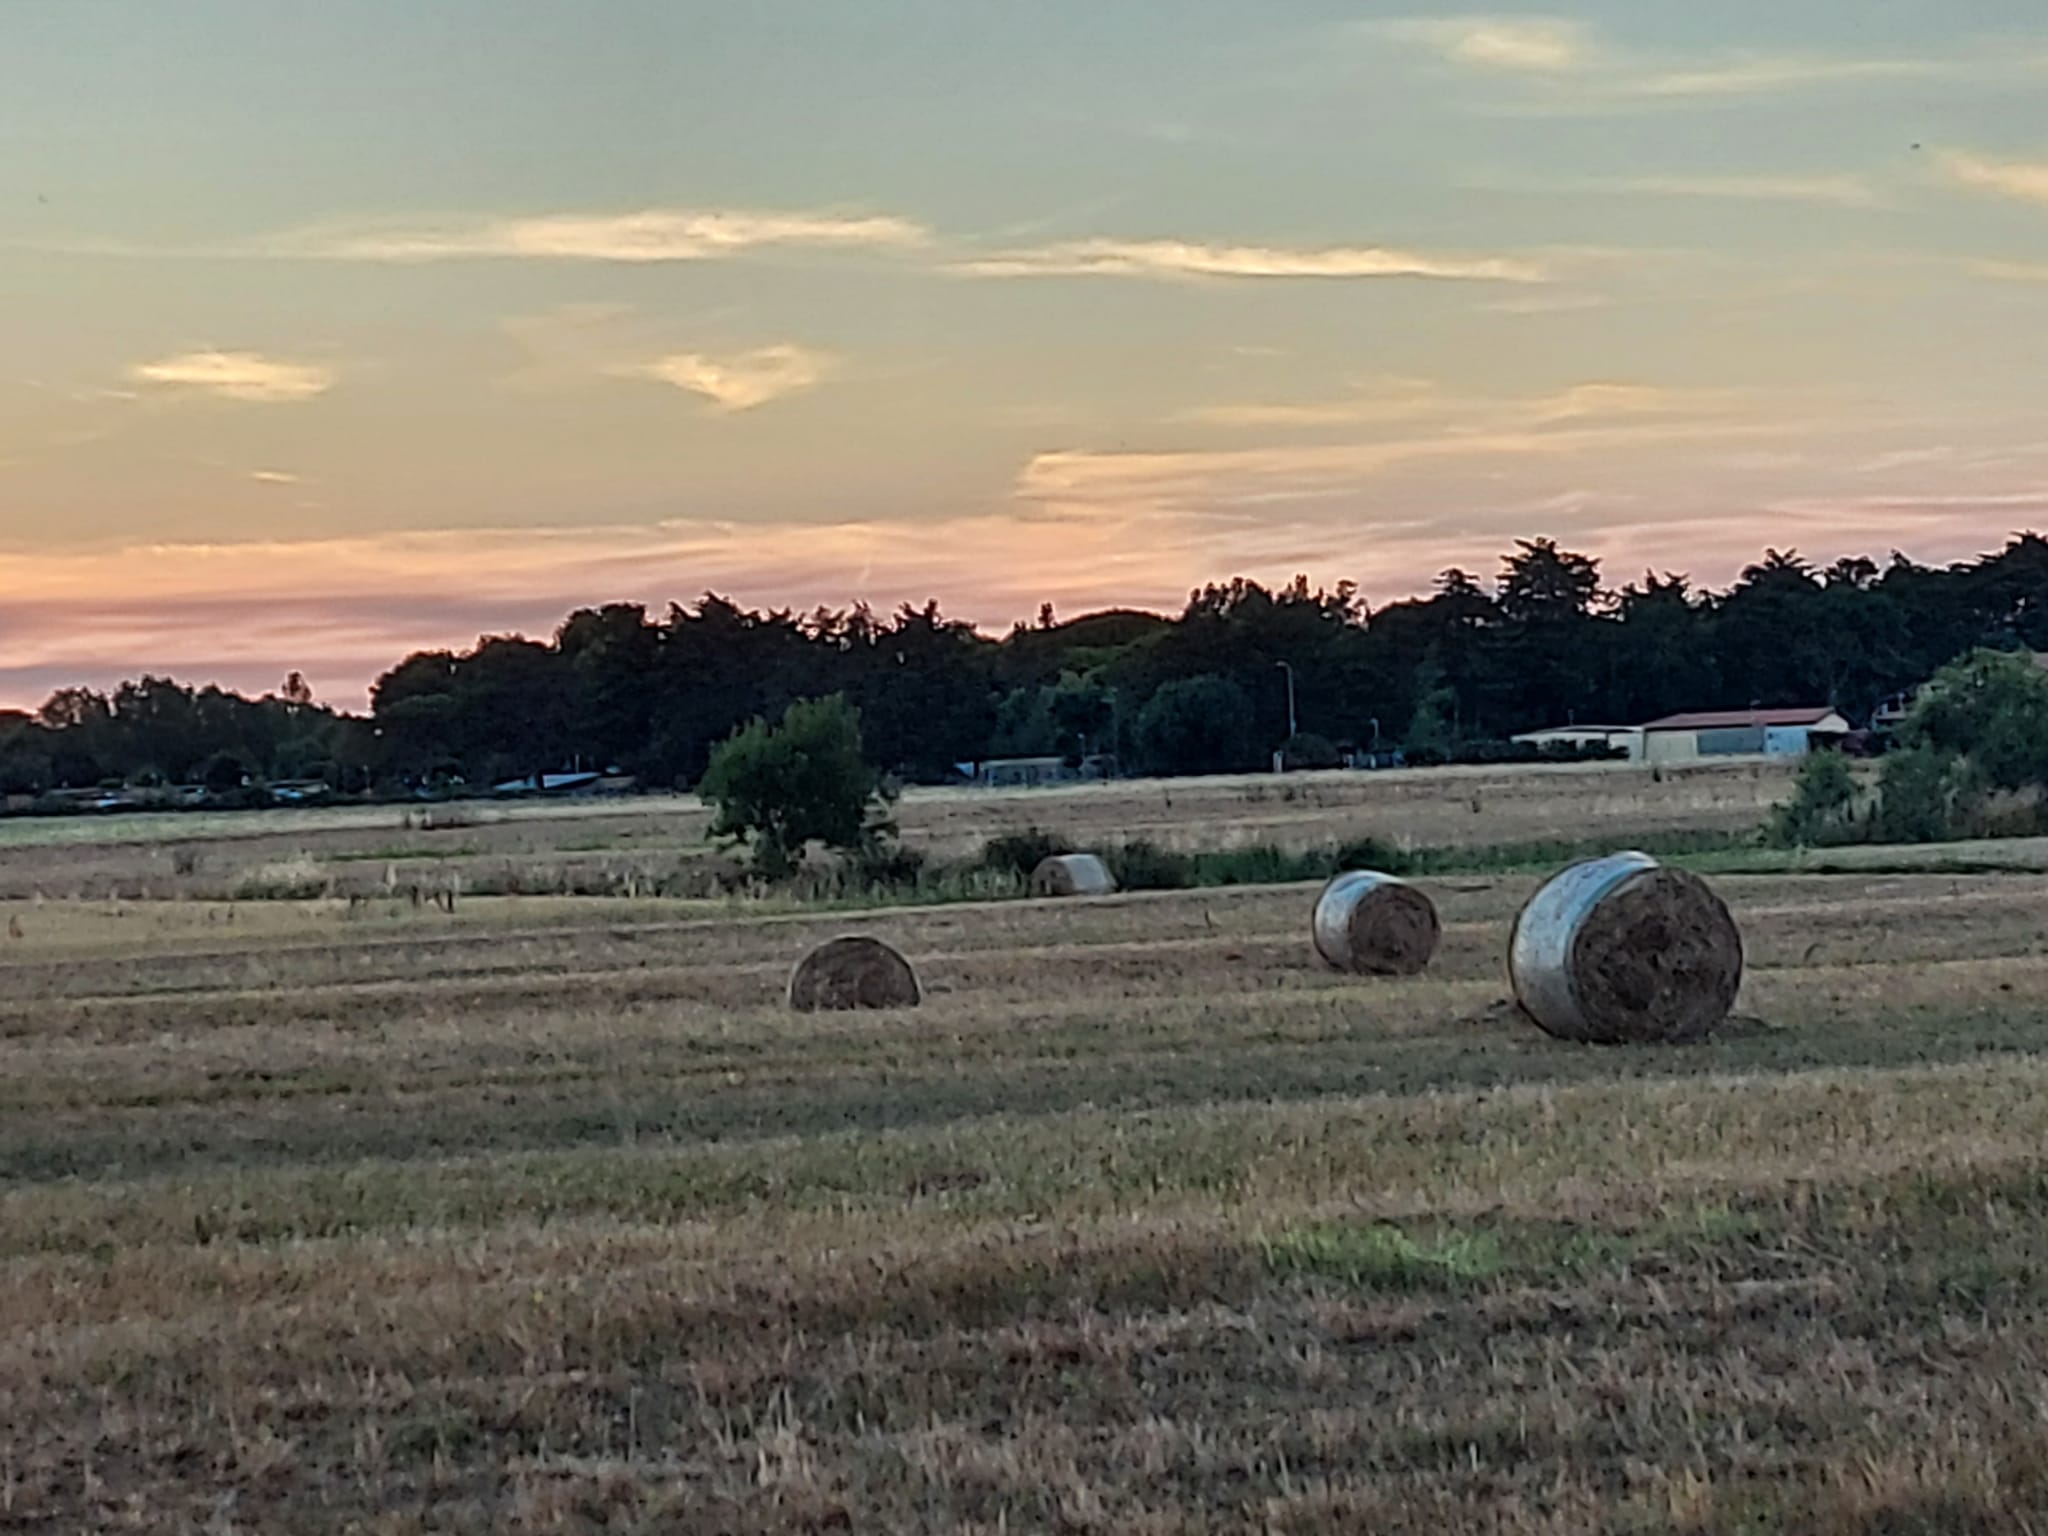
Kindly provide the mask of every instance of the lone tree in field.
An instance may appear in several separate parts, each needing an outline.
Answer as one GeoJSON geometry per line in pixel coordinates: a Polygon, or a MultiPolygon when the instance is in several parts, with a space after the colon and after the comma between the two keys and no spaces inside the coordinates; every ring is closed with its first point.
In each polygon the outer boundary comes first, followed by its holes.
{"type": "Polygon", "coordinates": [[[880,815],[888,800],[880,775],[863,758],[858,712],[842,695],[791,704],[777,726],[756,718],[715,749],[699,788],[700,796],[718,810],[711,835],[751,843],[756,867],[765,877],[782,880],[795,872],[810,842],[847,852],[872,849],[894,829],[880,815]]]}

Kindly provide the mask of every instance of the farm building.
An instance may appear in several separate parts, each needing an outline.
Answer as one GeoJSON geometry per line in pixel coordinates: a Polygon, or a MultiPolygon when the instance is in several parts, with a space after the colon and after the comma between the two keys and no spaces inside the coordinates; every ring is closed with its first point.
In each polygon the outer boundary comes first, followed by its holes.
{"type": "Polygon", "coordinates": [[[1643,752],[1642,728],[1633,726],[1572,725],[1544,729],[1518,734],[1511,739],[1515,742],[1541,748],[1556,747],[1588,748],[1602,746],[1625,752],[1630,761],[1640,760],[1643,752]]]}
{"type": "Polygon", "coordinates": [[[1735,756],[1802,756],[1818,743],[1838,742],[1851,731],[1849,720],[1829,706],[1677,714],[1642,726],[1642,760],[1655,764],[1698,761],[1707,758],[1735,756]]]}

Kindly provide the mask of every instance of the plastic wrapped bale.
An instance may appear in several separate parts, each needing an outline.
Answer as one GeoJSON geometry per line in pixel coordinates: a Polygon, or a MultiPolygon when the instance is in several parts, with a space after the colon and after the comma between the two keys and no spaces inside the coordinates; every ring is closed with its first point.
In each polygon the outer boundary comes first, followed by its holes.
{"type": "Polygon", "coordinates": [[[881,941],[865,937],[841,937],[825,943],[804,958],[793,973],[789,989],[790,1007],[799,1012],[908,1008],[921,1003],[921,989],[913,968],[899,952],[881,941]]]}
{"type": "Polygon", "coordinates": [[[1316,903],[1313,919],[1313,941],[1320,956],[1335,969],[1360,974],[1413,975],[1422,971],[1433,957],[1441,939],[1441,926],[1434,904],[1423,892],[1392,876],[1372,871],[1351,871],[1338,874],[1325,886],[1316,903]]]}
{"type": "Polygon", "coordinates": [[[1103,859],[1094,854],[1069,854],[1049,857],[1040,862],[1030,878],[1030,889],[1033,896],[1050,897],[1097,896],[1113,894],[1117,889],[1116,881],[1103,859]]]}
{"type": "Polygon", "coordinates": [[[1728,1017],[1744,972],[1741,935],[1727,907],[1705,882],[1686,871],[1665,867],[1643,853],[1625,852],[1577,864],[1552,878],[1526,903],[1515,924],[1508,955],[1511,985],[1521,1008],[1545,1031],[1561,1039],[1594,1043],[1682,1043],[1703,1040],[1728,1017]]]}

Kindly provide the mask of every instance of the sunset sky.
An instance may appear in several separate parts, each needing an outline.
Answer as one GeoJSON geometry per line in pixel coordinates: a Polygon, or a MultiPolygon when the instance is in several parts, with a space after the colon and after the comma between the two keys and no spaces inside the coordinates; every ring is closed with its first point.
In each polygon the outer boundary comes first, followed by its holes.
{"type": "Polygon", "coordinates": [[[1546,533],[1601,557],[1617,582],[1652,564],[1723,583],[1764,546],[1951,560],[2048,521],[2048,24],[2037,0],[1622,3],[1484,14],[1319,0],[1010,0],[431,0],[7,0],[0,33],[0,703],[34,706],[55,686],[159,671],[264,690],[300,667],[325,699],[357,707],[368,680],[410,650],[514,630],[545,635],[572,606],[722,593],[762,606],[941,601],[992,629],[1055,604],[1179,607],[1191,585],[1232,574],[1357,580],[1374,603],[1409,595],[1454,561],[1489,574],[1512,537],[1546,533]]]}

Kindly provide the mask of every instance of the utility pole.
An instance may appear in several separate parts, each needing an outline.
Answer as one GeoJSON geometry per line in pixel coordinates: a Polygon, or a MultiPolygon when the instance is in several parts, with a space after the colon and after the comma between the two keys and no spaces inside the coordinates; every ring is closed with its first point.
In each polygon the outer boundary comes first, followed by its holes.
{"type": "Polygon", "coordinates": [[[1295,674],[1292,664],[1281,659],[1274,664],[1285,672],[1287,683],[1288,713],[1288,738],[1290,742],[1299,734],[1296,712],[1295,674]]]}

